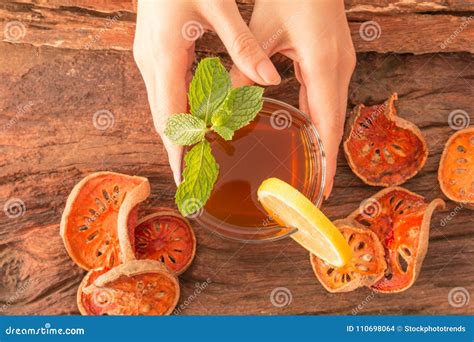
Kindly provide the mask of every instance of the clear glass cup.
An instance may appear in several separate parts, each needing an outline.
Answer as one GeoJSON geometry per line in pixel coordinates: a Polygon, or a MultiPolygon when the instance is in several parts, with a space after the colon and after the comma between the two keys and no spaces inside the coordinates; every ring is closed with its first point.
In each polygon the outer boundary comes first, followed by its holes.
{"type": "Polygon", "coordinates": [[[257,242],[274,241],[288,236],[293,233],[294,229],[280,226],[269,217],[256,199],[256,193],[259,185],[265,178],[276,177],[281,178],[296,187],[318,207],[322,204],[325,181],[326,164],[324,150],[319,134],[307,115],[296,108],[283,102],[265,97],[263,108],[254,122],[235,133],[233,141],[225,141],[216,135],[211,137],[211,146],[220,168],[218,180],[209,200],[203,209],[190,216],[200,225],[225,238],[246,242],[257,242]]]}

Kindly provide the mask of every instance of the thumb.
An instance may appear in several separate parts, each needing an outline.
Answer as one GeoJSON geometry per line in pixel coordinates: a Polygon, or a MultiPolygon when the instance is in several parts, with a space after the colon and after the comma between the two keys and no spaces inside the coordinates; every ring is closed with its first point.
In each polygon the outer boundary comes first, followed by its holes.
{"type": "Polygon", "coordinates": [[[235,3],[231,5],[228,3],[219,7],[218,13],[213,15],[212,23],[216,32],[223,42],[234,63],[242,73],[256,83],[263,85],[278,85],[281,81],[280,75],[269,58],[260,46],[258,42],[245,23],[242,18],[235,3]]]}

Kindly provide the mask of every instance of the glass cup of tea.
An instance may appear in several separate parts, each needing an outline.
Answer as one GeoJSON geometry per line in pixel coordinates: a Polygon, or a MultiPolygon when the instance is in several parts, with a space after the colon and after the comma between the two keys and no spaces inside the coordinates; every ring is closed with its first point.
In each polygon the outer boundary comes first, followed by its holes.
{"type": "Polygon", "coordinates": [[[257,197],[257,189],[266,178],[277,177],[290,184],[301,192],[318,207],[322,204],[325,181],[326,161],[322,142],[316,129],[307,115],[296,108],[283,102],[268,98],[263,98],[263,107],[253,122],[237,131],[231,141],[226,141],[215,133],[210,139],[212,151],[220,168],[218,178],[210,197],[204,208],[190,216],[201,225],[224,238],[248,242],[257,242],[272,241],[283,238],[293,233],[294,229],[281,226],[270,217],[259,203],[257,197]]]}

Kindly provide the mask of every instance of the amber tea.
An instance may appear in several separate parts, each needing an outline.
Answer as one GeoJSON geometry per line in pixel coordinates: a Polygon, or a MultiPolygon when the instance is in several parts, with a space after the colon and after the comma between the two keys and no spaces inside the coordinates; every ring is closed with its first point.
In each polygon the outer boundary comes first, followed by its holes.
{"type": "MultiPolygon", "coordinates": [[[[263,108],[252,123],[236,132],[232,141],[226,141],[217,135],[212,138],[211,145],[215,157],[220,167],[219,175],[211,196],[197,220],[202,224],[224,235],[244,239],[256,239],[252,235],[257,230],[269,230],[278,226],[267,214],[257,199],[257,190],[262,181],[270,177],[277,177],[287,182],[301,191],[317,204],[319,204],[322,179],[317,173],[321,172],[321,151],[317,134],[305,115],[292,107],[275,100],[265,99],[263,108]]],[[[269,235],[280,234],[282,228],[278,228],[269,235]]],[[[257,239],[270,238],[266,235],[257,239]]]]}

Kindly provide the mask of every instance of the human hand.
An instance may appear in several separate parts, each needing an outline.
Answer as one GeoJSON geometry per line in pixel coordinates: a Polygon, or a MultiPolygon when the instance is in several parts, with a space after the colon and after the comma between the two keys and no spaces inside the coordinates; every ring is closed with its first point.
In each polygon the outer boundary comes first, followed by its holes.
{"type": "Polygon", "coordinates": [[[133,50],[135,60],[145,82],[155,128],[161,137],[168,154],[169,161],[176,184],[180,183],[181,169],[182,147],[174,146],[164,134],[164,130],[167,118],[173,114],[187,112],[187,89],[192,76],[191,69],[195,56],[195,42],[205,30],[215,31],[223,42],[234,63],[246,78],[262,85],[278,84],[280,80],[279,74],[241,17],[234,0],[198,0],[194,1],[184,0],[138,0],[137,23],[133,50]]]}
{"type": "MultiPolygon", "coordinates": [[[[324,196],[328,197],[332,189],[334,176],[336,171],[337,154],[343,133],[349,82],[356,63],[355,53],[344,9],[344,4],[342,0],[322,0],[316,1],[294,0],[280,0],[276,1],[256,0],[254,9],[250,23],[250,29],[269,56],[280,53],[288,57],[294,61],[296,77],[300,84],[299,101],[299,108],[309,115],[317,128],[323,142],[327,160],[327,181],[324,196]]],[[[253,83],[250,79],[240,72],[240,67],[236,64],[231,71],[234,85],[238,86],[253,83]]]]}

